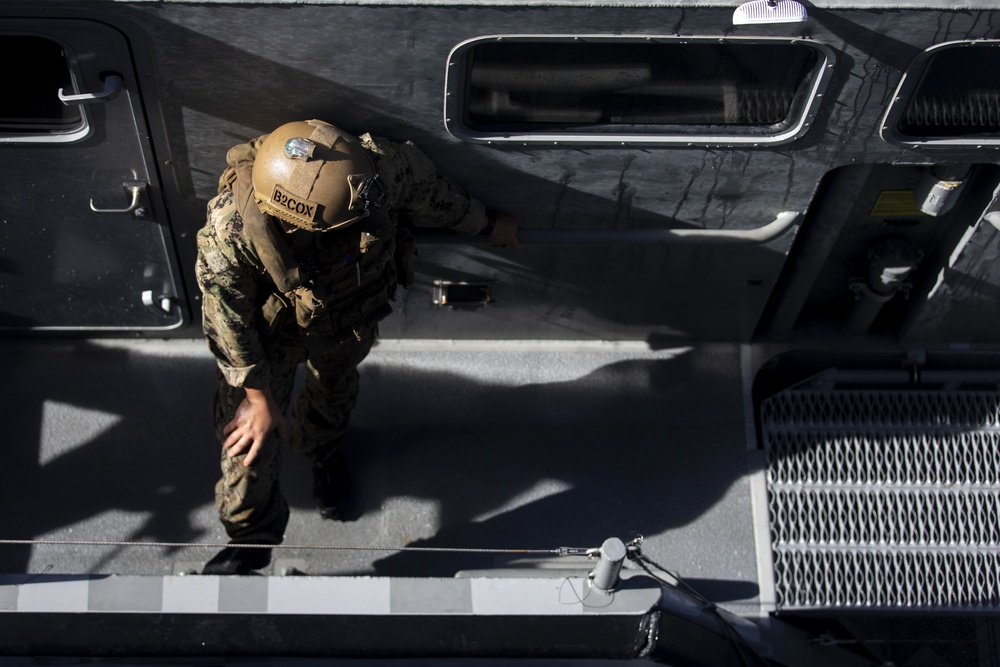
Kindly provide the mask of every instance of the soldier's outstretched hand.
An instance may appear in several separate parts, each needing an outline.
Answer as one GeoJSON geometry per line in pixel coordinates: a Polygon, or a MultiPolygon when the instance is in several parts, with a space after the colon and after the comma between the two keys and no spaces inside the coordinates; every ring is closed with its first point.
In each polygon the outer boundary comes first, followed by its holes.
{"type": "Polygon", "coordinates": [[[247,388],[247,395],[238,408],[234,419],[225,426],[223,433],[227,436],[222,445],[230,458],[246,453],[242,463],[249,467],[255,459],[270,433],[275,430],[280,439],[285,439],[285,420],[269,389],[262,390],[247,388]]]}
{"type": "Polygon", "coordinates": [[[520,244],[518,237],[520,226],[519,222],[516,216],[506,213],[502,213],[496,216],[496,224],[490,236],[491,243],[496,246],[517,249],[520,244]]]}

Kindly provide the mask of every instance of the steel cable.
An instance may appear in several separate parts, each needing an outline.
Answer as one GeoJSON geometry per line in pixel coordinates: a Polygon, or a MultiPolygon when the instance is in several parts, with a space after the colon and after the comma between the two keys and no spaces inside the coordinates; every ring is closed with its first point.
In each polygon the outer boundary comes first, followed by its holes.
{"type": "Polygon", "coordinates": [[[98,540],[48,540],[0,539],[0,545],[45,546],[109,546],[176,548],[223,548],[233,546],[248,548],[320,550],[391,551],[471,553],[538,555],[587,555],[593,550],[581,548],[563,547],[552,549],[465,548],[451,547],[405,547],[326,545],[286,544],[254,544],[167,542],[153,542],[98,540]]]}

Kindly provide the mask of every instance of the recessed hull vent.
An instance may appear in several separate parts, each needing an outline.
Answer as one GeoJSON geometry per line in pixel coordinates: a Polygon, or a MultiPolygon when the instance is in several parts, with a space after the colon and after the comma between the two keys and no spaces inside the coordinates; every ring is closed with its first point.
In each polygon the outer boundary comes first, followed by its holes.
{"type": "Polygon", "coordinates": [[[475,307],[484,306],[494,301],[491,292],[493,282],[454,282],[438,280],[434,282],[432,301],[437,305],[446,305],[456,307],[475,307]]]}
{"type": "Polygon", "coordinates": [[[761,406],[762,431],[768,462],[769,506],[777,605],[782,610],[832,608],[875,610],[1000,610],[1000,391],[960,390],[831,389],[828,385],[814,389],[794,388],[767,399],[761,406]]]}

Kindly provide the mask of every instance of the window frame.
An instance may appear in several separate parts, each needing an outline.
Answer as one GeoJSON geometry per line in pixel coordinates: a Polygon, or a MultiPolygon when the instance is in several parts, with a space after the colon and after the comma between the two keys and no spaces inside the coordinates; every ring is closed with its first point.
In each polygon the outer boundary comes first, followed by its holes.
{"type": "Polygon", "coordinates": [[[491,144],[554,145],[561,144],[695,146],[726,147],[765,147],[792,142],[806,133],[817,113],[835,64],[835,52],[825,45],[812,39],[796,38],[740,37],[685,37],[654,35],[540,35],[507,34],[475,37],[461,42],[452,49],[447,60],[444,107],[444,123],[447,131],[462,141],[491,144]],[[563,131],[480,131],[466,126],[464,121],[469,55],[476,46],[497,41],[518,42],[560,42],[706,44],[732,43],[737,44],[802,44],[817,51],[817,57],[807,89],[796,94],[804,96],[796,117],[791,119],[787,127],[773,134],[761,133],[759,125],[733,126],[731,132],[705,131],[705,125],[691,125],[691,132],[678,132],[678,125],[665,126],[670,130],[614,131],[590,132],[570,129],[563,131]]]}
{"type": "Polygon", "coordinates": [[[945,137],[926,137],[920,138],[902,133],[898,128],[904,117],[906,109],[923,82],[925,74],[935,55],[943,50],[954,48],[983,47],[1000,48],[1000,40],[990,39],[979,39],[975,40],[956,40],[935,45],[925,50],[914,59],[904,73],[883,119],[880,129],[880,136],[886,142],[894,145],[912,149],[939,148],[962,149],[991,147],[995,150],[1000,150],[1000,136],[994,137],[955,136],[945,137]]]}
{"type": "MultiPolygon", "coordinates": [[[[90,135],[92,127],[90,113],[86,103],[78,105],[81,121],[74,127],[64,130],[50,130],[19,132],[12,131],[8,128],[0,126],[0,144],[72,143],[85,139],[90,135]]],[[[64,53],[72,90],[66,92],[73,94],[82,93],[81,84],[83,77],[77,66],[76,56],[69,44],[53,35],[38,31],[28,30],[0,30],[0,37],[38,37],[59,45],[64,53]]]]}

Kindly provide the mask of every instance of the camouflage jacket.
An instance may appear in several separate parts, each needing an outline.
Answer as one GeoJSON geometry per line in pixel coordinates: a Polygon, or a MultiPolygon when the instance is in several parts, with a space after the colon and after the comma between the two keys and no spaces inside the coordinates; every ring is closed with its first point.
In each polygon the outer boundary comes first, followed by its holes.
{"type": "MultiPolygon", "coordinates": [[[[265,348],[267,340],[261,328],[260,309],[267,298],[278,290],[270,278],[244,227],[242,217],[235,204],[232,190],[220,183],[220,194],[208,202],[206,225],[198,232],[196,274],[203,297],[203,327],[210,348],[228,383],[233,386],[265,387],[270,379],[265,348]]],[[[447,228],[463,235],[474,235],[486,227],[487,217],[483,204],[470,196],[450,178],[438,172],[431,160],[410,142],[396,143],[366,134],[360,138],[373,157],[377,171],[387,190],[386,205],[394,221],[398,213],[420,225],[432,225],[447,228]]],[[[260,137],[246,145],[253,155],[265,137],[260,137]]]]}

